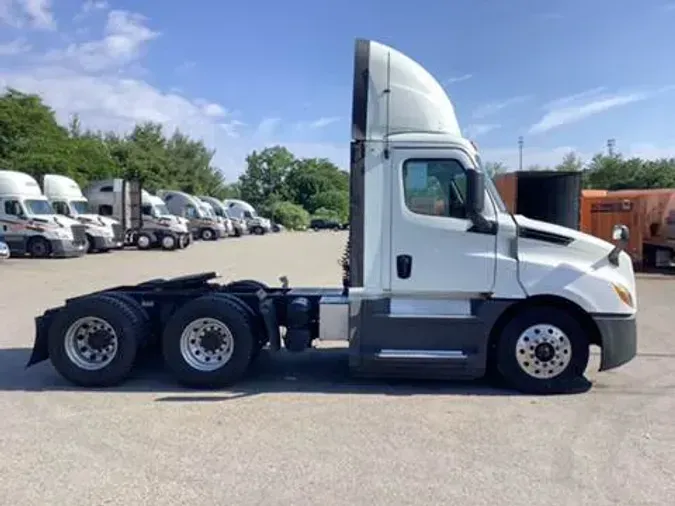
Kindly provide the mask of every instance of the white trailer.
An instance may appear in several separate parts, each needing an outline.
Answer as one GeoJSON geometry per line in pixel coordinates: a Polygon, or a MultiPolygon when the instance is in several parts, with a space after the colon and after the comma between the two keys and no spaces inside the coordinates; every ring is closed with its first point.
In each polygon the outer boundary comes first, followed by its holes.
{"type": "Polygon", "coordinates": [[[119,221],[111,218],[102,216],[92,212],[87,199],[83,194],[79,185],[72,179],[65,176],[53,174],[47,174],[40,177],[44,194],[50,202],[56,214],[74,219],[85,225],[87,238],[88,252],[105,251],[122,248],[124,244],[124,231],[119,221]]]}
{"type": "Polygon", "coordinates": [[[0,170],[0,233],[9,247],[13,256],[23,256],[27,254],[35,258],[56,257],[75,257],[85,255],[87,248],[86,227],[77,221],[63,216],[57,216],[49,201],[42,193],[36,180],[29,175],[20,172],[0,170]]]}
{"type": "Polygon", "coordinates": [[[255,208],[249,203],[239,199],[226,199],[223,202],[228,212],[231,216],[246,222],[248,230],[253,234],[262,235],[271,231],[272,227],[271,221],[267,218],[259,216],[255,208]]]}
{"type": "Polygon", "coordinates": [[[121,286],[72,299],[37,318],[35,346],[29,364],[49,358],[61,375],[80,385],[114,385],[126,378],[132,369],[137,348],[157,344],[166,366],[181,384],[201,388],[219,388],[240,380],[264,345],[274,354],[284,346],[289,353],[308,349],[316,339],[346,341],[350,370],[363,375],[472,379],[492,373],[517,391],[542,394],[577,390],[588,364],[590,345],[601,347],[600,370],[614,369],[634,359],[637,347],[635,278],[631,258],[623,249],[629,236],[626,226],[616,225],[615,245],[575,230],[510,214],[484,170],[475,146],[461,136],[453,105],[440,84],[423,67],[400,52],[374,41],[360,40],[356,43],[353,94],[350,193],[349,259],[342,289],[314,288],[268,287],[257,281],[245,280],[222,285],[211,282],[215,273],[149,281],[135,286],[121,286]],[[84,352],[69,346],[69,336],[77,336],[84,352]],[[94,334],[82,321],[102,322],[94,334]]]}

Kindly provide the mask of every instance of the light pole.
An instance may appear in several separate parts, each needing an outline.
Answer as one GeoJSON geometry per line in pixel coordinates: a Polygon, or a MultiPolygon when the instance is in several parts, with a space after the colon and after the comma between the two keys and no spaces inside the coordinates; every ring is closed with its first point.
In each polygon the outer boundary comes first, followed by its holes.
{"type": "Polygon", "coordinates": [[[611,157],[613,157],[615,152],[614,150],[615,146],[615,139],[611,138],[612,139],[608,139],[607,144],[608,151],[608,155],[611,157]]]}
{"type": "Polygon", "coordinates": [[[518,139],[519,153],[519,171],[523,171],[523,153],[524,139],[521,135],[518,139]]]}

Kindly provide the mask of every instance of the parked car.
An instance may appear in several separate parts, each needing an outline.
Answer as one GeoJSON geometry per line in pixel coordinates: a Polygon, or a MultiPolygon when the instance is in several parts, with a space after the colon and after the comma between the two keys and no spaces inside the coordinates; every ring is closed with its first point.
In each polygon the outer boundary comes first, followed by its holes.
{"type": "Polygon", "coordinates": [[[339,230],[342,228],[339,222],[335,220],[325,219],[317,219],[319,218],[311,220],[309,228],[315,231],[322,230],[339,230]]]}
{"type": "Polygon", "coordinates": [[[4,237],[0,236],[0,260],[2,260],[10,257],[10,251],[8,246],[4,241],[4,237]]]}

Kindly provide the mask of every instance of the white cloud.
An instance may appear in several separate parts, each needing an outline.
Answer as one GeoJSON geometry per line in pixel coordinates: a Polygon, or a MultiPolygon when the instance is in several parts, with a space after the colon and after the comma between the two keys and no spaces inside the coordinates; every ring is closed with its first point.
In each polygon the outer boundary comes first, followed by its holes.
{"type": "Polygon", "coordinates": [[[15,28],[20,28],[24,27],[27,21],[30,27],[40,30],[54,30],[57,26],[53,15],[51,11],[51,0],[0,0],[0,21],[15,28]]]}
{"type": "Polygon", "coordinates": [[[497,114],[506,108],[523,103],[531,99],[533,97],[527,95],[526,95],[512,97],[501,101],[496,101],[485,104],[477,108],[472,115],[474,119],[480,119],[497,114]]]}
{"type": "Polygon", "coordinates": [[[323,128],[339,121],[341,118],[337,116],[330,117],[323,117],[309,123],[309,127],[313,129],[318,129],[323,128]]]}
{"type": "MultiPolygon", "coordinates": [[[[245,156],[255,149],[259,150],[277,144],[285,145],[300,157],[327,157],[346,169],[349,155],[348,143],[340,144],[303,142],[287,143],[290,128],[281,129],[282,119],[271,115],[253,126],[242,115],[229,107],[212,100],[189,98],[182,90],[174,88],[160,89],[148,83],[141,65],[148,43],[160,34],[149,26],[146,19],[137,14],[120,10],[107,13],[107,21],[101,38],[67,46],[44,54],[33,54],[21,59],[20,66],[14,68],[0,67],[0,90],[10,86],[25,92],[39,94],[48,105],[53,108],[59,121],[65,124],[75,113],[79,116],[83,127],[126,134],[138,122],[151,121],[161,123],[168,134],[177,128],[194,138],[203,140],[208,146],[216,150],[214,164],[222,169],[228,180],[235,179],[245,166],[245,156]]],[[[16,5],[0,0],[0,19],[5,19],[5,13],[14,14],[16,5]]],[[[0,47],[8,53],[23,49],[20,42],[15,41],[0,47]]],[[[312,122],[317,129],[335,120],[325,116],[312,122]]],[[[302,139],[301,135],[292,138],[302,139]]]]}
{"type": "Polygon", "coordinates": [[[255,137],[260,138],[266,139],[274,135],[281,122],[281,118],[275,117],[268,117],[261,120],[256,129],[255,133],[255,137]]]}
{"type": "Polygon", "coordinates": [[[99,71],[121,66],[132,62],[140,57],[145,44],[159,36],[159,32],[155,32],[146,26],[146,18],[141,15],[124,11],[116,10],[109,12],[105,29],[105,36],[99,40],[90,41],[79,44],[71,44],[65,49],[49,51],[46,56],[47,61],[64,65],[72,65],[88,71],[99,71]]]}
{"type": "Polygon", "coordinates": [[[460,75],[455,77],[451,77],[443,81],[444,85],[448,85],[457,83],[465,81],[470,79],[474,76],[473,75],[468,73],[466,74],[460,75]]]}
{"type": "Polygon", "coordinates": [[[96,12],[101,11],[105,11],[109,9],[109,3],[105,1],[101,0],[86,0],[82,5],[78,13],[75,15],[74,20],[76,22],[82,21],[88,17],[96,12]]]}
{"type": "Polygon", "coordinates": [[[486,134],[501,127],[501,125],[497,124],[469,124],[464,130],[464,135],[469,138],[473,138],[481,136],[486,134]]]}
{"type": "Polygon", "coordinates": [[[0,44],[0,56],[11,56],[21,54],[30,51],[31,47],[24,38],[19,38],[7,43],[0,44]]]}
{"type": "Polygon", "coordinates": [[[602,93],[606,88],[595,88],[570,96],[555,100],[543,107],[549,110],[542,116],[538,122],[531,126],[529,130],[529,134],[540,134],[565,125],[577,122],[592,116],[612,109],[648,99],[659,93],[669,90],[672,87],[666,87],[646,92],[618,93],[602,93]]]}

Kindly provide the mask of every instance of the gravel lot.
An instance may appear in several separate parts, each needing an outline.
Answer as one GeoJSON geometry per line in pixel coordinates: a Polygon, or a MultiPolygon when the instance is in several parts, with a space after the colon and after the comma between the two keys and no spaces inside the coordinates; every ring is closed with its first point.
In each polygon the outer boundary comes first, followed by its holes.
{"type": "MultiPolygon", "coordinates": [[[[344,357],[336,351],[319,358],[314,352],[272,362],[264,356],[252,378],[232,390],[207,393],[180,390],[155,366],[142,371],[121,389],[88,392],[65,385],[48,363],[24,370],[33,340],[33,317],[67,297],[112,285],[209,270],[218,271],[225,279],[256,278],[272,284],[284,273],[295,286],[339,285],[338,259],[347,234],[329,233],[290,233],[196,244],[185,251],[168,253],[126,251],[71,260],[12,260],[0,265],[0,412],[0,505],[164,505],[193,504],[250,505],[315,505],[319,504],[426,505],[666,505],[675,492],[675,352],[673,346],[675,283],[657,275],[639,279],[640,329],[639,358],[621,369],[601,374],[589,372],[595,388],[581,395],[539,398],[504,393],[480,384],[382,382],[347,379],[344,357]]],[[[592,371],[597,370],[598,356],[593,357],[592,371]]]]}

